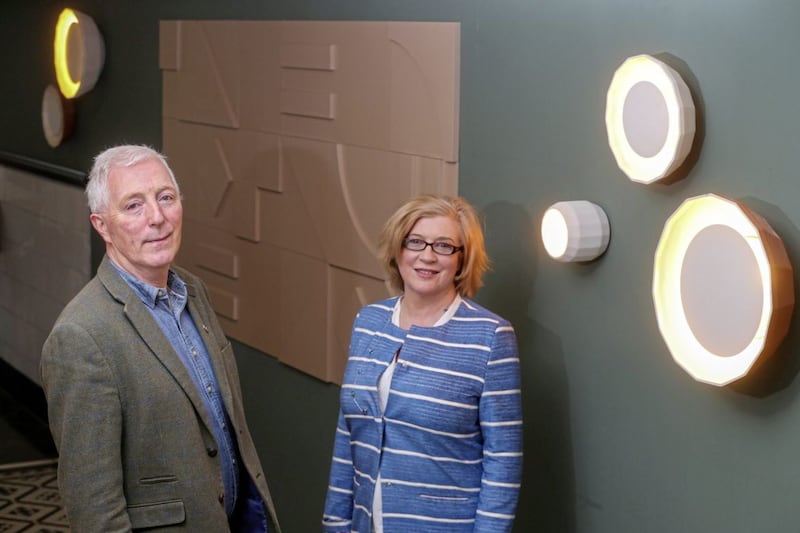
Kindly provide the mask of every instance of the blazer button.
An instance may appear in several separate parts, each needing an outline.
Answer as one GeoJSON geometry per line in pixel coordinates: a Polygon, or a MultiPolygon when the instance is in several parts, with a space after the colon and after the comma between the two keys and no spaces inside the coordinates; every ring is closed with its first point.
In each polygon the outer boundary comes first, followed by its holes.
{"type": "Polygon", "coordinates": [[[214,456],[215,458],[218,453],[218,450],[214,448],[208,448],[207,450],[208,456],[213,458],[214,456]]]}

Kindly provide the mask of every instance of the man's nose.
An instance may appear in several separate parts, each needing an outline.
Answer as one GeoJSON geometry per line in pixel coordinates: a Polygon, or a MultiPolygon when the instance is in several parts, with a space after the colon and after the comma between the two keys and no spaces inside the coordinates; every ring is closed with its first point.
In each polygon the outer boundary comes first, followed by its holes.
{"type": "Polygon", "coordinates": [[[148,221],[151,225],[155,225],[159,224],[163,222],[165,218],[162,209],[158,202],[154,202],[148,205],[148,221]]]}

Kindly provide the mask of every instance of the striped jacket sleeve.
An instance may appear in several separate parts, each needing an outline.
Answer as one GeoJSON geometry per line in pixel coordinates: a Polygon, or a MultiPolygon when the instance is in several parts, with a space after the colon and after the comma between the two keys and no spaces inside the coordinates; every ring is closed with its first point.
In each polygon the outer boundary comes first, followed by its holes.
{"type": "Polygon", "coordinates": [[[516,338],[512,326],[502,321],[496,330],[489,360],[486,368],[485,383],[479,406],[480,421],[484,442],[483,473],[474,532],[510,532],[512,528],[521,484],[523,447],[522,438],[522,427],[520,368],[516,338]]]}
{"type": "Polygon", "coordinates": [[[352,521],[353,503],[353,483],[354,471],[350,443],[350,435],[343,414],[340,408],[334,443],[334,448],[323,518],[323,531],[327,533],[334,533],[350,531],[352,521]]]}

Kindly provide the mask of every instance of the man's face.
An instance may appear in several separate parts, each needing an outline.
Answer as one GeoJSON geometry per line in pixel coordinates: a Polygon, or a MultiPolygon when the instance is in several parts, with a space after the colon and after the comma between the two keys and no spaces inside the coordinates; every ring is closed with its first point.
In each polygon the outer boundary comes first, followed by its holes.
{"type": "Polygon", "coordinates": [[[165,287],[169,268],[179,249],[181,240],[182,214],[181,200],[167,170],[158,159],[144,161],[128,167],[117,167],[111,170],[108,179],[109,203],[103,213],[93,213],[90,218],[93,225],[107,244],[107,253],[114,263],[137,278],[157,287],[165,287]]]}

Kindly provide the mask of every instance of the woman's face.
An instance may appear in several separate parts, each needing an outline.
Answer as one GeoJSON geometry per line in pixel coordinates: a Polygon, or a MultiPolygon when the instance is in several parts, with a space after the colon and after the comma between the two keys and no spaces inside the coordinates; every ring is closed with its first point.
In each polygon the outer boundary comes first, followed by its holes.
{"type": "MultiPolygon", "coordinates": [[[[404,293],[406,297],[436,300],[455,296],[454,279],[461,265],[463,251],[458,251],[451,255],[441,255],[434,252],[432,246],[426,246],[422,251],[413,251],[403,247],[397,259],[398,269],[404,284],[404,293]]],[[[419,218],[406,238],[419,239],[428,243],[444,242],[458,247],[462,246],[459,223],[452,218],[444,216],[419,218]]]]}

